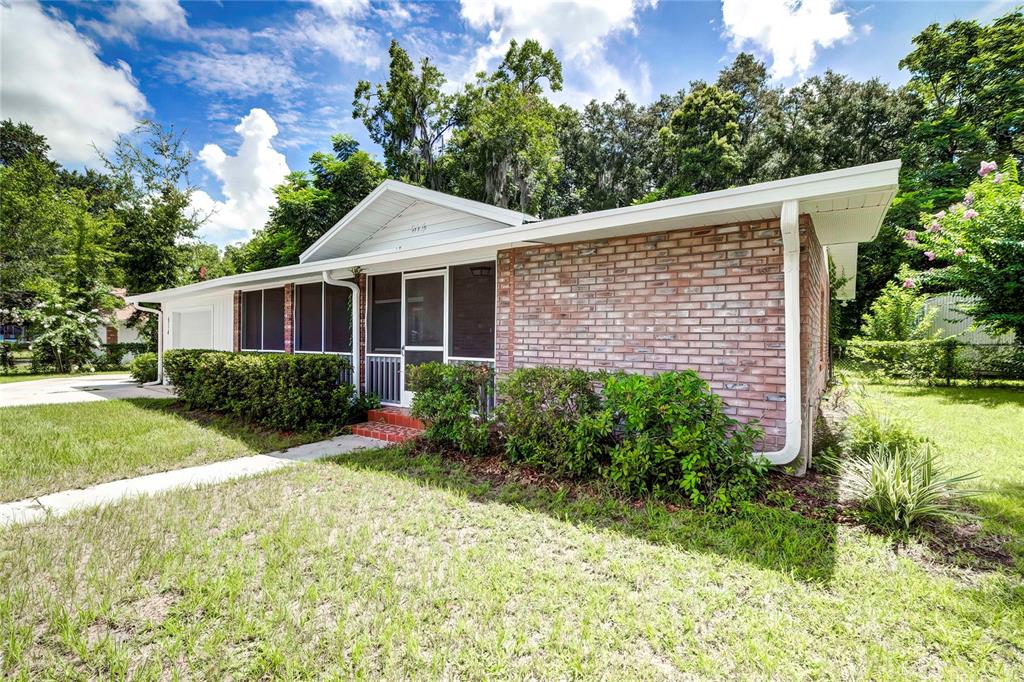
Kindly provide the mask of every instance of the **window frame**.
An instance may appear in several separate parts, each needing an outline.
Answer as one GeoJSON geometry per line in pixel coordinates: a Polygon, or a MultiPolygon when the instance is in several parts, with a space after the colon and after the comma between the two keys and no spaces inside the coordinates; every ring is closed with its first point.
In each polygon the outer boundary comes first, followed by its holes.
{"type": "MultiPolygon", "coordinates": [[[[297,281],[292,284],[296,291],[293,302],[292,348],[294,354],[310,354],[353,355],[352,348],[354,344],[355,330],[350,330],[349,351],[331,351],[325,350],[327,332],[326,323],[326,286],[334,286],[322,280],[310,280],[306,281],[297,281]],[[301,307],[297,293],[297,287],[312,284],[320,284],[320,350],[299,350],[299,318],[301,314],[301,307]]],[[[336,287],[346,291],[351,299],[353,299],[352,291],[344,287],[336,287]]],[[[352,305],[358,305],[357,301],[353,300],[352,305]]]]}
{"type": "MultiPolygon", "coordinates": [[[[277,353],[285,353],[287,349],[266,349],[262,347],[265,345],[264,333],[265,311],[265,291],[269,289],[283,289],[287,285],[283,284],[278,286],[244,289],[241,290],[242,295],[241,308],[241,331],[239,343],[239,352],[277,353]],[[245,304],[245,294],[251,294],[258,291],[260,294],[260,348],[248,348],[244,346],[247,317],[247,307],[245,304]]],[[[284,333],[282,329],[282,335],[284,338],[284,333]]]]}

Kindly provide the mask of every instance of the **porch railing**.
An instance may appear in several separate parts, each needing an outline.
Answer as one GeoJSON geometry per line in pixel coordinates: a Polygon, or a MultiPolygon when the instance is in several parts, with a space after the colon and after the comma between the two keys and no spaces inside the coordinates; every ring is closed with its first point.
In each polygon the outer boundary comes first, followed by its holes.
{"type": "Polygon", "coordinates": [[[367,393],[376,394],[383,403],[401,403],[401,356],[388,354],[366,354],[366,387],[367,393]]]}
{"type": "Polygon", "coordinates": [[[352,360],[353,358],[352,353],[338,353],[348,360],[347,366],[342,369],[340,379],[343,384],[353,384],[353,375],[352,360]]]}

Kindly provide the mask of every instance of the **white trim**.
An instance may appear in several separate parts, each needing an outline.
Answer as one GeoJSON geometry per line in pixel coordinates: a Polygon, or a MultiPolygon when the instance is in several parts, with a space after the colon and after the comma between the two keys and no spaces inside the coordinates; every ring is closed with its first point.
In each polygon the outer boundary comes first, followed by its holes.
{"type": "Polygon", "coordinates": [[[448,356],[447,360],[451,361],[452,360],[462,362],[492,362],[490,363],[496,362],[494,358],[465,357],[452,356],[448,356]]]}
{"type": "Polygon", "coordinates": [[[361,368],[359,352],[360,346],[359,326],[360,288],[356,282],[334,279],[327,271],[323,271],[322,277],[324,284],[321,295],[325,297],[326,285],[338,286],[347,288],[351,291],[352,309],[352,320],[351,366],[355,394],[360,396],[360,372],[361,368]]]}
{"type": "Polygon", "coordinates": [[[787,201],[782,205],[780,223],[783,245],[785,348],[786,421],[785,444],[777,451],[756,453],[775,465],[786,464],[796,459],[801,450],[802,428],[802,409],[800,346],[801,319],[800,314],[800,260],[799,201],[787,201]]]}
{"type": "MultiPolygon", "coordinates": [[[[618,231],[624,234],[659,231],[684,218],[708,217],[692,227],[713,224],[722,212],[764,209],[774,211],[785,201],[817,201],[833,197],[883,193],[889,198],[878,207],[877,217],[871,233],[875,234],[898,187],[899,160],[895,160],[697,195],[495,229],[482,234],[402,251],[381,251],[310,262],[210,280],[177,288],[125,297],[128,303],[159,301],[217,288],[234,288],[261,280],[281,279],[314,272],[344,270],[358,266],[370,273],[370,266],[442,256],[452,263],[460,252],[498,250],[555,238],[564,241],[599,237],[603,234],[618,231]]],[[[474,260],[483,260],[487,257],[473,255],[474,260]]],[[[398,266],[394,269],[413,269],[406,266],[398,266]]]]}
{"type": "Polygon", "coordinates": [[[407,389],[405,380],[406,374],[406,355],[407,351],[418,352],[440,352],[442,356],[442,363],[446,362],[447,355],[448,319],[449,310],[448,291],[449,272],[447,266],[443,269],[406,273],[402,272],[401,297],[401,318],[400,331],[401,353],[399,382],[400,394],[400,404],[404,407],[409,407],[414,396],[414,392],[407,389]],[[424,279],[441,277],[443,285],[442,338],[442,345],[436,346],[406,345],[406,307],[407,303],[406,282],[411,279],[424,279]]]}

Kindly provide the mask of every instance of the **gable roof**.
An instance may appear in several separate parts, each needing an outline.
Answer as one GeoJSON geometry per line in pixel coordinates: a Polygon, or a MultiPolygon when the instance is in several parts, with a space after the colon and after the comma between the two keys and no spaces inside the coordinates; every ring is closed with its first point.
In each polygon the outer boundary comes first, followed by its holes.
{"type": "Polygon", "coordinates": [[[472,232],[517,225],[538,219],[530,215],[388,179],[383,182],[300,255],[298,260],[302,263],[346,256],[355,252],[383,228],[417,204],[426,204],[458,214],[478,219],[472,232]]]}

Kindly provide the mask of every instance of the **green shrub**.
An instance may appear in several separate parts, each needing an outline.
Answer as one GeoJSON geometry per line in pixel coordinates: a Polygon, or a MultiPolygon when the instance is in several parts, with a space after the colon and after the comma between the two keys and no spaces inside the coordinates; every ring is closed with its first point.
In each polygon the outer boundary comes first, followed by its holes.
{"type": "Polygon", "coordinates": [[[752,424],[743,424],[725,414],[722,401],[695,371],[663,372],[655,376],[618,374],[609,376],[604,384],[605,410],[617,428],[606,475],[610,481],[633,494],[682,495],[696,505],[721,510],[734,508],[740,502],[751,499],[760,490],[768,466],[765,460],[752,456],[753,444],[763,436],[761,430],[752,424]]]}
{"type": "Polygon", "coordinates": [[[489,439],[489,426],[481,416],[483,409],[480,403],[481,389],[486,390],[492,382],[492,369],[483,365],[428,363],[408,368],[410,385],[415,393],[411,408],[412,415],[426,423],[425,437],[435,444],[454,447],[467,454],[483,454],[487,451],[489,439]]]}
{"type": "Polygon", "coordinates": [[[14,370],[16,366],[15,357],[15,344],[7,342],[0,342],[0,372],[7,374],[14,370]]]}
{"type": "Polygon", "coordinates": [[[879,372],[887,378],[906,378],[931,383],[935,381],[942,381],[948,384],[958,375],[958,357],[960,345],[953,337],[943,339],[928,339],[905,341],[873,341],[854,338],[845,345],[851,357],[865,365],[867,369],[879,372]]]}
{"type": "Polygon", "coordinates": [[[341,382],[341,372],[348,367],[348,360],[338,355],[236,353],[188,350],[165,352],[165,370],[179,397],[189,406],[224,412],[281,430],[328,430],[349,422],[365,405],[355,399],[353,386],[341,382]]]}
{"type": "Polygon", "coordinates": [[[576,369],[564,369],[553,367],[520,368],[509,374],[499,385],[500,402],[496,409],[496,417],[506,456],[511,460],[560,474],[581,477],[596,474],[605,461],[611,428],[610,418],[602,409],[601,401],[593,385],[601,376],[576,369]]]}
{"type": "Polygon", "coordinates": [[[862,401],[857,412],[850,417],[848,421],[850,435],[849,450],[855,457],[864,458],[877,449],[909,451],[918,449],[926,440],[917,434],[908,420],[892,414],[881,406],[862,401]]]}
{"type": "Polygon", "coordinates": [[[157,353],[141,353],[133,358],[129,367],[129,371],[134,380],[140,383],[144,383],[156,381],[158,368],[157,357],[157,353]]]}
{"type": "Polygon", "coordinates": [[[950,476],[936,462],[936,458],[929,445],[902,449],[881,446],[873,449],[861,459],[853,460],[850,465],[849,493],[857,503],[859,513],[866,523],[881,529],[906,532],[921,522],[930,519],[950,519],[962,514],[951,504],[956,500],[975,495],[974,491],[958,487],[974,475],[950,476]]]}
{"type": "Polygon", "coordinates": [[[123,367],[125,363],[125,356],[129,354],[136,356],[143,353],[149,352],[150,344],[142,342],[117,342],[119,343],[102,344],[103,351],[102,355],[99,359],[99,365],[105,369],[117,369],[123,367]]]}

